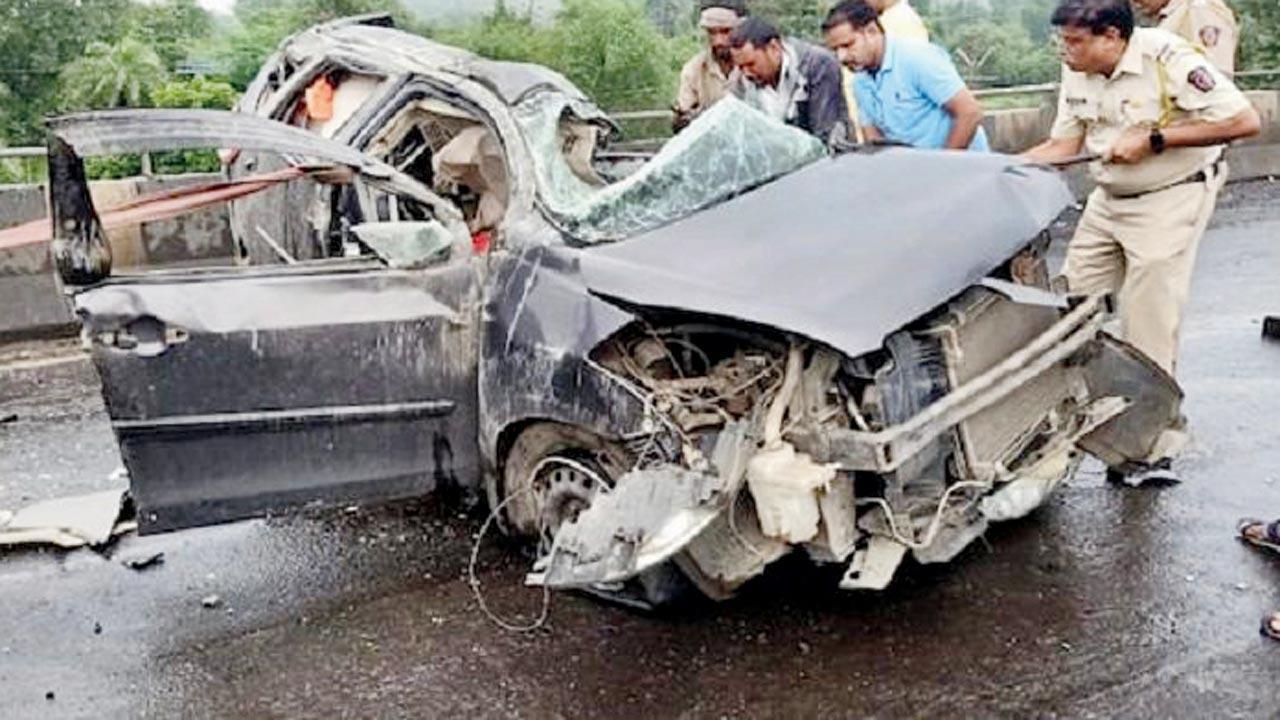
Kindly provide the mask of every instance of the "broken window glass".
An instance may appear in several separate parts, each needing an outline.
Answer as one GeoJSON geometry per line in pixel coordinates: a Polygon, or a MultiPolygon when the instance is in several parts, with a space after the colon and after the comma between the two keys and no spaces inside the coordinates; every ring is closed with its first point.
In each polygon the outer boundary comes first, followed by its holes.
{"type": "Polygon", "coordinates": [[[354,226],[350,230],[381,259],[393,268],[415,269],[446,261],[449,257],[453,242],[453,237],[444,225],[435,221],[422,222],[392,222],[368,223],[354,226]]]}
{"type": "Polygon", "coordinates": [[[805,166],[828,154],[824,145],[813,136],[773,120],[732,97],[719,102],[668,143],[647,165],[623,180],[603,186],[583,178],[570,162],[574,149],[565,141],[581,134],[564,132],[563,120],[572,121],[573,108],[563,95],[545,93],[533,96],[514,108],[514,115],[529,141],[542,196],[551,215],[570,235],[589,243],[621,239],[662,225],[728,199],[805,166]]]}

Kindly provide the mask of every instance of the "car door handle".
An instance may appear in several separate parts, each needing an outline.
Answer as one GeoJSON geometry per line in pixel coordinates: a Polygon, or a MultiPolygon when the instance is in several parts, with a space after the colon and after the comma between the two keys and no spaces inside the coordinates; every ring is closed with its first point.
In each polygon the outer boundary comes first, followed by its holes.
{"type": "Polygon", "coordinates": [[[100,345],[130,352],[140,357],[156,357],[166,352],[172,346],[185,343],[189,340],[189,334],[185,329],[167,326],[157,318],[147,316],[132,321],[120,329],[99,334],[97,340],[100,345]]]}

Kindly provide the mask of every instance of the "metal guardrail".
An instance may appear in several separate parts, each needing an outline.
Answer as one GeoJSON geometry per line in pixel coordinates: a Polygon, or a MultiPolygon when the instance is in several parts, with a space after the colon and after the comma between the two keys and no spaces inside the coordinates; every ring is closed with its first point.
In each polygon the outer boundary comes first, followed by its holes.
{"type": "Polygon", "coordinates": [[[991,97],[1002,97],[1024,95],[1035,95],[1056,93],[1059,87],[1059,83],[1045,83],[1043,84],[976,89],[972,93],[979,99],[991,97]]]}
{"type": "MultiPolygon", "coordinates": [[[[41,163],[47,158],[47,148],[42,146],[25,146],[21,147],[0,147],[0,161],[7,160],[16,160],[21,162],[22,168],[21,174],[23,182],[32,182],[42,177],[42,173],[30,171],[31,161],[35,160],[37,165],[41,163]]],[[[140,176],[149,178],[155,175],[152,154],[148,152],[139,153],[141,167],[140,176]]]]}
{"type": "MultiPolygon", "coordinates": [[[[1026,95],[1045,95],[1058,92],[1059,83],[1049,83],[1002,87],[984,88],[975,89],[974,94],[978,99],[989,98],[1012,97],[1026,95]]],[[[616,122],[631,122],[669,120],[672,116],[672,111],[668,109],[614,113],[609,116],[616,122]]],[[[1261,70],[1242,71],[1235,74],[1235,79],[1248,79],[1280,77],[1280,69],[1265,69],[1261,70]]]]}
{"type": "Polygon", "coordinates": [[[4,164],[10,167],[16,162],[18,167],[17,180],[23,183],[32,183],[40,180],[43,175],[42,166],[48,150],[44,147],[0,147],[0,163],[10,161],[4,164]]]}
{"type": "MultiPolygon", "coordinates": [[[[1046,94],[1057,91],[1058,83],[1048,83],[1046,84],[978,89],[973,92],[979,98],[1038,94],[1046,94]]],[[[664,120],[669,120],[672,116],[672,110],[665,109],[661,110],[631,111],[610,114],[610,118],[616,122],[630,122],[664,120]]]]}

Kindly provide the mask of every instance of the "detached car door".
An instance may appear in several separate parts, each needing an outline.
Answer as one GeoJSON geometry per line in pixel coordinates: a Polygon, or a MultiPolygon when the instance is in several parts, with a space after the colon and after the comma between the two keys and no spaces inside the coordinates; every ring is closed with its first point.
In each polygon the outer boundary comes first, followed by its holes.
{"type": "MultiPolygon", "coordinates": [[[[88,286],[68,287],[91,344],[107,407],[129,475],[141,531],[149,533],[228,521],[302,505],[374,501],[425,495],[443,484],[474,481],[477,475],[475,317],[469,314],[476,283],[470,255],[437,256],[415,269],[394,269],[371,257],[105,278],[88,286]]],[[[264,119],[234,116],[225,123],[256,126],[254,145],[315,141],[306,156],[323,160],[353,152],[264,119]]],[[[126,152],[140,147],[117,132],[112,143],[98,142],[105,133],[91,121],[55,127],[55,135],[80,151],[126,152]]],[[[55,179],[51,191],[56,236],[82,221],[97,222],[89,201],[88,216],[71,201],[78,189],[55,179]]],[[[146,146],[165,145],[180,131],[135,117],[128,135],[149,136],[146,146]]],[[[208,115],[201,119],[205,145],[237,142],[208,115]]],[[[51,167],[69,162],[51,155],[51,167]]]]}

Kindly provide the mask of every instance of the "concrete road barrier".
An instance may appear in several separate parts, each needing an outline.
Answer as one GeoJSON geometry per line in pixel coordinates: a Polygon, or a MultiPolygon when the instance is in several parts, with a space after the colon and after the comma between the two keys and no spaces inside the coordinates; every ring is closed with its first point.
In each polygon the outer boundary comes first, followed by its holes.
{"type": "MultiPolygon", "coordinates": [[[[0,341],[64,334],[75,331],[74,320],[58,291],[47,244],[39,244],[0,252],[0,341]]],[[[215,206],[178,218],[112,232],[110,236],[115,268],[164,267],[231,257],[233,249],[227,208],[215,206]]],[[[218,175],[192,174],[94,182],[91,187],[97,207],[111,207],[141,195],[218,179],[218,175]]],[[[44,185],[0,185],[0,228],[32,221],[47,216],[44,185]]]]}

